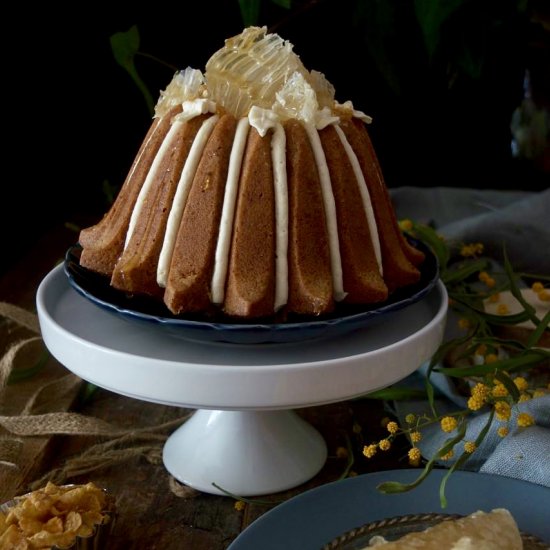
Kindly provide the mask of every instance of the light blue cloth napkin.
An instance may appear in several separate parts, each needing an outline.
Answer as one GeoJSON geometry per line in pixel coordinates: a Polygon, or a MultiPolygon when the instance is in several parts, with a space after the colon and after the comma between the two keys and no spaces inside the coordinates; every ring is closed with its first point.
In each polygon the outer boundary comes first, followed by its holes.
{"type": "MultiPolygon", "coordinates": [[[[498,262],[502,261],[503,244],[516,271],[540,274],[550,274],[550,189],[539,193],[447,188],[424,188],[405,187],[389,190],[399,219],[409,218],[417,222],[433,224],[438,232],[450,240],[464,243],[483,242],[486,254],[498,262]]],[[[550,487],[550,394],[514,406],[510,427],[514,426],[518,412],[527,412],[535,418],[536,426],[525,428],[512,428],[508,436],[501,438],[496,432],[501,423],[495,420],[483,442],[463,467],[466,469],[516,478],[550,487]]],[[[433,374],[431,380],[438,393],[436,404],[438,412],[443,414],[466,407],[466,398],[457,392],[452,379],[440,374],[433,374]]],[[[418,445],[424,456],[431,457],[449,436],[436,425],[423,430],[423,439],[418,445]]],[[[421,414],[426,411],[426,401],[395,402],[395,411],[402,423],[407,413],[421,414]]],[[[472,414],[465,439],[473,441],[487,421],[488,413],[472,414]]],[[[401,385],[412,387],[424,387],[427,365],[423,365],[418,371],[403,381],[401,385]]],[[[448,317],[446,339],[454,336],[457,320],[451,310],[448,317]]],[[[440,463],[446,466],[453,464],[451,460],[440,463]]],[[[460,456],[462,450],[456,449],[455,456],[460,456]]]]}
{"type": "Polygon", "coordinates": [[[503,244],[516,271],[550,274],[550,188],[542,192],[501,191],[438,187],[434,188],[401,187],[390,191],[399,219],[407,218],[423,223],[433,222],[440,233],[446,238],[466,243],[483,242],[486,255],[498,261],[502,260],[503,244]]]}

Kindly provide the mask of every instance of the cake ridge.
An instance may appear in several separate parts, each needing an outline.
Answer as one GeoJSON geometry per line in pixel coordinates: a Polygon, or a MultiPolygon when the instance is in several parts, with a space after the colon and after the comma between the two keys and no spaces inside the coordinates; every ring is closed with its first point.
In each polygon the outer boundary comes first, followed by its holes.
{"type": "Polygon", "coordinates": [[[226,182],[218,238],[216,248],[214,266],[211,285],[211,299],[214,304],[222,304],[224,300],[226,279],[229,260],[229,252],[238,188],[238,183],[249,127],[248,119],[244,117],[239,120],[229,159],[228,174],[226,182]]]}
{"type": "Polygon", "coordinates": [[[203,122],[193,142],[188,156],[185,161],[178,183],[176,191],[167,220],[167,228],[160,254],[157,272],[157,281],[160,287],[165,288],[170,264],[177,234],[182,215],[191,185],[199,163],[200,157],[208,139],[213,130],[219,118],[216,114],[203,122]]]}
{"type": "Polygon", "coordinates": [[[338,236],[336,207],[332,188],[330,175],[325,155],[317,129],[311,124],[304,124],[304,125],[312,147],[319,175],[324,206],[329,239],[330,262],[333,281],[333,294],[336,302],[343,300],[347,294],[344,289],[341,257],[338,236]]]}
{"type": "Polygon", "coordinates": [[[184,125],[180,122],[174,122],[171,126],[160,147],[151,165],[151,167],[137,197],[135,205],[131,215],[126,236],[124,248],[127,248],[133,234],[137,221],[142,210],[144,201],[147,194],[151,188],[158,174],[162,162],[168,150],[175,141],[178,132],[184,125]]]}
{"type": "Polygon", "coordinates": [[[278,123],[274,126],[271,145],[273,172],[274,178],[275,200],[276,240],[276,255],[275,259],[276,269],[276,282],[274,304],[274,308],[275,312],[279,311],[287,302],[288,298],[288,260],[287,256],[288,250],[288,188],[285,152],[286,154],[286,136],[282,124],[278,123]]]}

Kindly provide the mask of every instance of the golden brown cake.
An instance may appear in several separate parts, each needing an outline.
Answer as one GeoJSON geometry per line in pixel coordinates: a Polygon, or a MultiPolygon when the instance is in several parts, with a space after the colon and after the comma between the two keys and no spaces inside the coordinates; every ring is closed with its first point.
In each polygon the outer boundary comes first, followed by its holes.
{"type": "Polygon", "coordinates": [[[161,298],[173,314],[218,312],[240,319],[263,318],[290,314],[319,315],[333,311],[337,303],[368,304],[384,302],[395,289],[418,282],[423,254],[409,245],[400,233],[387,189],[365,125],[371,119],[354,108],[350,101],[340,105],[334,98],[334,89],[321,73],[307,71],[289,43],[264,28],[251,27],[229,40],[207,62],[205,74],[190,68],[176,74],[157,104],[154,120],[112,208],[98,224],[80,232],[81,265],[111,278],[111,285],[127,294],[145,294],[161,298]]]}

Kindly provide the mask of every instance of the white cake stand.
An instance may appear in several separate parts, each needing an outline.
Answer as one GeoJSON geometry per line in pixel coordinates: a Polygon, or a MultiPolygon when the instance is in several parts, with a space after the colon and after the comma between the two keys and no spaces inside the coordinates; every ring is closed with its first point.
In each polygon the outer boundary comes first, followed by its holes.
{"type": "Polygon", "coordinates": [[[208,493],[223,494],[213,483],[227,491],[244,496],[268,494],[294,487],[310,479],[321,469],[326,460],[326,445],[320,434],[291,409],[341,401],[390,385],[414,371],[435,352],[442,339],[447,308],[447,294],[441,281],[422,301],[390,315],[387,320],[340,337],[302,343],[251,345],[196,342],[177,337],[150,326],[125,320],[94,305],[71,288],[62,267],[58,266],[45,277],[37,292],[37,310],[44,340],[51,353],[71,371],[86,380],[111,391],[145,401],[197,409],[195,414],[168,438],[162,456],[167,470],[182,483],[208,493]]]}

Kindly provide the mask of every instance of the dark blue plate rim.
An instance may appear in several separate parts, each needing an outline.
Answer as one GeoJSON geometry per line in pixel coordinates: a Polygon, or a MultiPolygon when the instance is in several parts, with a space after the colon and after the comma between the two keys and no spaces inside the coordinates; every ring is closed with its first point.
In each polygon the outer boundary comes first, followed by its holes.
{"type": "Polygon", "coordinates": [[[420,267],[421,278],[418,283],[399,289],[385,302],[381,305],[364,308],[349,308],[347,313],[319,318],[281,323],[257,322],[220,322],[174,316],[161,304],[153,299],[126,295],[110,286],[108,277],[93,272],[79,265],[79,256],[82,249],[78,243],[71,246],[65,255],[64,270],[70,284],[77,292],[97,306],[130,320],[151,323],[167,328],[172,332],[178,331],[195,339],[200,339],[250,343],[296,341],[296,332],[300,331],[306,338],[322,334],[326,335],[326,330],[337,329],[341,332],[354,329],[375,321],[383,315],[400,310],[417,302],[426,296],[434,287],[439,277],[439,268],[436,256],[422,241],[411,240],[412,244],[424,252],[426,258],[420,267]],[[154,312],[160,308],[165,309],[165,313],[154,312]]]}

